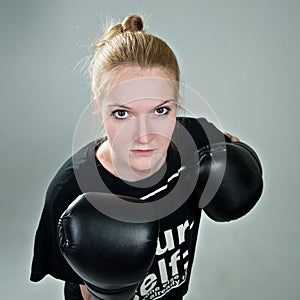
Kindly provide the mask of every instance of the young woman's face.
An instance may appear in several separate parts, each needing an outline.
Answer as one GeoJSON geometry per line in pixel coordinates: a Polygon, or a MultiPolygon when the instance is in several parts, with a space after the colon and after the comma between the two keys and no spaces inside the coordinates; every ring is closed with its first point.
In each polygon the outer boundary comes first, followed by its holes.
{"type": "Polygon", "coordinates": [[[149,176],[158,170],[165,161],[168,149],[174,129],[176,121],[176,114],[175,87],[174,82],[168,73],[159,68],[123,67],[120,72],[112,88],[106,91],[105,95],[99,104],[99,109],[104,128],[108,138],[106,145],[109,153],[110,162],[115,174],[121,178],[132,180],[149,176]]]}

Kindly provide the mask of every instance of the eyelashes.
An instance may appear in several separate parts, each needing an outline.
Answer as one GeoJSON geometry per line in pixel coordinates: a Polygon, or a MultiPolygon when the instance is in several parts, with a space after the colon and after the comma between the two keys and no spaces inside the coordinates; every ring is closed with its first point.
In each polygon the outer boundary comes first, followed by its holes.
{"type": "Polygon", "coordinates": [[[129,115],[128,111],[124,110],[114,110],[112,113],[113,116],[117,119],[121,120],[126,119],[129,115]]]}
{"type": "Polygon", "coordinates": [[[164,106],[164,107],[157,108],[155,111],[155,114],[158,115],[167,115],[171,109],[168,107],[164,106]]]}
{"type": "MultiPolygon", "coordinates": [[[[121,109],[117,109],[112,112],[112,116],[113,115],[115,119],[120,120],[124,120],[130,116],[130,114],[127,110],[121,109]]],[[[157,116],[167,116],[170,111],[172,109],[166,106],[162,106],[164,107],[160,107],[154,110],[154,114],[157,116]]]]}

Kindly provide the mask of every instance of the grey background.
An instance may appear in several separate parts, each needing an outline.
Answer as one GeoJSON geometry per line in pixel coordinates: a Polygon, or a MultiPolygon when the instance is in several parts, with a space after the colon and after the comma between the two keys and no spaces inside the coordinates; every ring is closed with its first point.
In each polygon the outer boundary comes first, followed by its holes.
{"type": "Polygon", "coordinates": [[[80,1],[62,0],[34,1],[0,0],[0,54],[1,77],[0,95],[1,203],[0,220],[1,256],[0,299],[62,299],[62,283],[49,277],[37,284],[29,282],[29,277],[34,235],[43,204],[45,191],[50,180],[59,166],[70,154],[74,128],[81,113],[91,99],[91,94],[85,74],[81,70],[85,59],[90,53],[87,47],[99,32],[100,25],[108,18],[113,17],[119,20],[131,13],[138,13],[145,16],[146,27],[166,40],[174,49],[179,59],[184,81],[203,95],[213,108],[221,122],[223,129],[239,137],[257,150],[263,164],[265,188],[261,200],[252,212],[242,219],[231,223],[217,224],[203,215],[189,294],[184,298],[189,300],[242,299],[300,299],[299,256],[299,156],[300,145],[298,132],[299,106],[300,1],[256,0],[154,1],[100,1],[92,0],[80,1]]]}

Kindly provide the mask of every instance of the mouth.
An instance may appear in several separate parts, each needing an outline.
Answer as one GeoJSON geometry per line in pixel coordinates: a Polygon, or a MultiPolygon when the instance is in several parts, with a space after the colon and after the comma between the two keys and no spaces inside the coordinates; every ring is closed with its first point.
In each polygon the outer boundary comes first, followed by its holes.
{"type": "Polygon", "coordinates": [[[152,154],[154,151],[153,149],[142,150],[138,150],[138,149],[136,150],[132,150],[130,151],[136,155],[145,156],[152,154]]]}

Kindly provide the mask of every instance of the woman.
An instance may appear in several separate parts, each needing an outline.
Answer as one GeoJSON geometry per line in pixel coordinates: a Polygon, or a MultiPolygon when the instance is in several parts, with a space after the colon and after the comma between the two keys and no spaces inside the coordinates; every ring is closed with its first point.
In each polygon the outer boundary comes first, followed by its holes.
{"type": "MultiPolygon", "coordinates": [[[[200,206],[214,220],[221,221],[235,219],[245,214],[255,205],[261,194],[262,189],[261,168],[258,158],[252,149],[231,135],[222,133],[212,124],[203,119],[177,117],[180,75],[177,61],[173,52],[165,42],[143,30],[143,22],[139,16],[133,15],[127,17],[122,24],[114,24],[95,45],[95,52],[91,65],[92,86],[94,97],[94,106],[105,133],[100,139],[85,146],[64,164],[55,176],[48,189],[44,208],[36,235],[31,277],[31,281],[39,281],[47,274],[65,281],[65,299],[92,299],[90,293],[97,299],[130,299],[122,295],[114,297],[113,292],[124,288],[105,288],[95,279],[92,285],[85,273],[85,257],[79,268],[66,253],[65,237],[59,236],[59,246],[57,240],[57,228],[61,216],[71,203],[80,195],[84,193],[95,192],[117,194],[149,203],[159,203],[154,218],[147,209],[144,217],[134,213],[128,216],[124,209],[121,216],[111,218],[122,218],[121,222],[131,221],[139,223],[138,217],[150,223],[155,219],[159,219],[159,234],[151,262],[146,269],[145,274],[129,293],[132,299],[182,299],[187,292],[194,255],[201,212],[200,206]],[[200,203],[208,182],[214,182],[212,195],[200,203]],[[212,174],[211,156],[222,162],[220,170],[212,174]],[[220,145],[226,145],[227,149],[222,148],[220,152],[220,145]],[[241,183],[240,169],[244,175],[241,183]]],[[[135,212],[135,205],[128,206],[128,213],[135,212]]],[[[101,261],[99,268],[102,273],[106,261],[101,261]]],[[[103,249],[107,246],[102,242],[97,249],[103,249]]],[[[112,197],[108,195],[101,203],[112,197]]],[[[124,279],[129,276],[125,272],[124,279]]],[[[110,270],[104,270],[104,275],[110,270]]]]}

